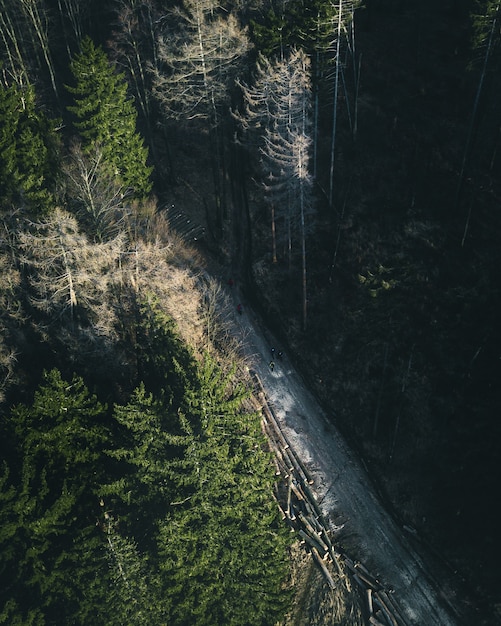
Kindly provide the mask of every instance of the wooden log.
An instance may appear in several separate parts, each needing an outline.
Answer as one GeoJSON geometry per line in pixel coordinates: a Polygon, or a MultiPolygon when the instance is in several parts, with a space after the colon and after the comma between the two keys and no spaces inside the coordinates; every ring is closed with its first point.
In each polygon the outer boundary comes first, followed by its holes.
{"type": "Polygon", "coordinates": [[[316,539],[310,536],[304,529],[300,528],[298,531],[298,533],[302,538],[311,548],[315,548],[318,552],[320,558],[320,554],[324,554],[325,550],[321,543],[316,541],[316,539]]]}
{"type": "Polygon", "coordinates": [[[291,494],[292,480],[292,476],[289,476],[288,481],[287,500],[287,507],[286,505],[287,511],[290,511],[291,505],[291,494]]]}
{"type": "Polygon", "coordinates": [[[313,535],[317,535],[319,536],[319,538],[322,533],[322,531],[319,532],[316,527],[310,523],[310,519],[309,519],[302,513],[301,512],[298,516],[300,520],[301,521],[308,532],[313,535]]]}
{"type": "Polygon", "coordinates": [[[365,582],[361,580],[359,576],[357,574],[353,574],[353,578],[358,585],[363,589],[366,590],[367,587],[366,586],[365,582]]]}
{"type": "Polygon", "coordinates": [[[305,497],[300,488],[295,481],[291,481],[291,486],[292,490],[298,501],[302,501],[306,498],[305,497]]]}
{"type": "Polygon", "coordinates": [[[282,521],[286,519],[287,515],[286,514],[280,505],[278,501],[277,500],[277,505],[280,512],[282,521]]]}
{"type": "Polygon", "coordinates": [[[357,570],[356,570],[354,562],[348,557],[345,557],[344,562],[348,569],[354,573],[356,573],[357,570]]]}
{"type": "Polygon", "coordinates": [[[365,572],[367,571],[365,568],[361,569],[360,565],[356,565],[355,568],[357,571],[357,575],[365,582],[367,586],[371,587],[375,591],[379,591],[383,589],[383,587],[379,581],[375,577],[365,572]]]}
{"type": "Polygon", "coordinates": [[[374,606],[378,606],[381,610],[382,613],[386,619],[389,625],[394,626],[398,626],[398,622],[396,620],[393,616],[389,609],[381,599],[378,594],[375,594],[373,602],[374,606]]]}
{"type": "Polygon", "coordinates": [[[369,618],[369,622],[371,625],[372,626],[387,626],[381,622],[375,617],[372,615],[370,615],[369,618]]]}
{"type": "Polygon", "coordinates": [[[400,607],[396,604],[392,597],[387,594],[386,591],[383,590],[378,592],[378,596],[381,603],[382,602],[393,617],[394,620],[401,626],[407,623],[406,622],[405,617],[402,615],[400,607]]]}
{"type": "Polygon", "coordinates": [[[373,589],[369,588],[366,590],[367,596],[367,603],[369,614],[371,614],[374,612],[373,607],[372,594],[372,590],[373,589]]]}
{"type": "Polygon", "coordinates": [[[321,559],[319,554],[315,547],[311,547],[311,552],[315,560],[320,567],[325,577],[330,588],[333,590],[337,587],[336,586],[332,577],[323,560],[321,559]]]}

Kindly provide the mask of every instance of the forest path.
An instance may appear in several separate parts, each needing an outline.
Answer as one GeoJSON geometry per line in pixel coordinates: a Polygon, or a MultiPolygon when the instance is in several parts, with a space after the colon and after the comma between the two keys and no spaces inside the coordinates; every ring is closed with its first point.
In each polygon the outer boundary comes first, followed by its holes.
{"type": "Polygon", "coordinates": [[[236,305],[239,301],[238,289],[234,288],[235,320],[250,365],[257,373],[286,437],[297,455],[309,471],[314,481],[312,489],[322,510],[332,529],[335,543],[342,525],[342,538],[349,538],[349,557],[358,560],[381,582],[385,589],[394,591],[392,597],[405,621],[402,626],[456,626],[461,623],[455,607],[461,604],[456,590],[440,574],[432,575],[429,564],[425,562],[412,544],[414,540],[404,528],[398,526],[382,505],[367,475],[356,456],[327,417],[285,354],[282,360],[275,358],[273,372],[269,365],[272,358],[271,345],[278,351],[280,347],[244,300],[242,315],[236,314],[236,305]]]}

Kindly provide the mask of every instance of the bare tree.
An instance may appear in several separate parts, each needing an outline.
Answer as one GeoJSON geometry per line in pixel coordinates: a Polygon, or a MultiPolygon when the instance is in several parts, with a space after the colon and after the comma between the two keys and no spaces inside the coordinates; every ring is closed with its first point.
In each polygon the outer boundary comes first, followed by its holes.
{"type": "Polygon", "coordinates": [[[155,93],[168,116],[180,120],[203,119],[207,124],[210,146],[213,156],[211,161],[216,207],[216,226],[221,231],[224,212],[225,186],[224,144],[222,138],[222,109],[229,107],[231,90],[243,59],[249,48],[249,42],[246,29],[241,27],[235,15],[225,13],[211,0],[190,0],[185,3],[186,10],[175,9],[165,16],[163,30],[158,40],[158,56],[162,66],[162,71],[154,71],[155,93]]]}
{"type": "Polygon", "coordinates": [[[152,1],[148,0],[137,2],[137,0],[116,0],[116,16],[115,27],[109,45],[113,56],[125,70],[144,121],[147,125],[150,142],[152,138],[151,119],[152,115],[151,98],[151,74],[145,70],[148,64],[157,71],[158,67],[156,52],[156,42],[158,25],[152,1]]]}
{"type": "Polygon", "coordinates": [[[70,59],[78,48],[79,44],[82,39],[87,19],[89,14],[89,3],[85,0],[57,0],[57,5],[61,27],[64,37],[68,59],[70,59]]]}
{"type": "Polygon", "coordinates": [[[29,282],[33,291],[31,299],[33,305],[51,318],[55,316],[59,318],[69,317],[72,326],[77,322],[78,312],[90,322],[100,318],[100,311],[111,283],[116,280],[115,272],[123,247],[123,237],[120,236],[106,243],[96,244],[90,243],[85,235],[81,233],[76,218],[60,209],[55,209],[44,221],[28,223],[28,228],[19,235],[20,239],[21,259],[29,273],[29,282]]]}
{"type": "Polygon", "coordinates": [[[82,222],[97,241],[110,240],[126,229],[131,215],[131,209],[127,201],[132,191],[123,185],[110,169],[109,165],[106,161],[99,146],[93,146],[91,150],[83,151],[80,143],[76,143],[71,146],[68,160],[63,168],[67,181],[67,193],[70,203],[75,209],[82,222]]]}
{"type": "Polygon", "coordinates": [[[20,87],[24,85],[28,82],[28,67],[26,61],[29,57],[26,52],[26,46],[25,39],[22,35],[22,20],[20,20],[19,12],[12,11],[12,7],[8,0],[0,0],[0,35],[4,50],[4,60],[6,66],[4,69],[20,87]]]}
{"type": "Polygon", "coordinates": [[[306,261],[306,240],[311,212],[313,179],[309,171],[309,162],[311,147],[311,124],[310,115],[311,103],[310,60],[303,51],[292,49],[288,56],[271,62],[261,57],[258,63],[253,86],[241,85],[245,103],[244,113],[237,116],[245,128],[252,128],[263,133],[260,148],[262,162],[264,187],[272,209],[272,236],[273,256],[275,260],[275,218],[283,220],[290,267],[292,258],[292,243],[296,232],[300,243],[302,264],[302,321],[305,328],[307,319],[306,261]]]}
{"type": "MultiPolygon", "coordinates": [[[[4,394],[15,378],[16,350],[9,340],[10,331],[13,324],[17,324],[23,317],[18,297],[18,290],[20,283],[20,275],[18,270],[14,267],[12,257],[2,251],[0,254],[0,404],[4,399],[4,394]]],[[[1,244],[5,243],[0,239],[1,244]]]]}
{"type": "Polygon", "coordinates": [[[27,23],[35,36],[34,41],[34,49],[39,48],[49,73],[52,88],[57,101],[59,101],[59,96],[56,81],[55,70],[49,43],[49,36],[48,32],[49,24],[48,16],[49,12],[47,6],[42,6],[44,0],[19,0],[24,14],[27,19],[27,23]]]}

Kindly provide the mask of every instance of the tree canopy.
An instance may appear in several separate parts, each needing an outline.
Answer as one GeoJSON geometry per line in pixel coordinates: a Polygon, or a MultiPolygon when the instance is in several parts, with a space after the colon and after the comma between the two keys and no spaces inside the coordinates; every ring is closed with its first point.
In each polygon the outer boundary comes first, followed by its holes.
{"type": "Polygon", "coordinates": [[[148,194],[151,189],[150,177],[153,169],[147,164],[148,150],[136,128],[137,114],[132,99],[127,96],[128,86],[123,74],[116,73],[102,48],[95,46],[91,38],[87,37],[81,41],[81,51],[73,59],[70,65],[75,84],[67,86],[67,90],[72,94],[74,103],[68,106],[68,110],[75,116],[74,125],[80,136],[85,149],[91,152],[99,147],[108,166],[115,175],[134,196],[142,197],[148,194]]]}
{"type": "Polygon", "coordinates": [[[36,102],[34,89],[30,86],[23,88],[16,85],[6,86],[0,82],[0,118],[2,122],[0,126],[0,210],[23,208],[36,215],[42,214],[53,208],[59,147],[56,129],[56,121],[51,119],[41,111],[36,102]]]}
{"type": "Polygon", "coordinates": [[[117,619],[119,624],[246,624],[273,625],[287,607],[287,547],[291,537],[280,521],[272,493],[273,467],[259,423],[259,416],[245,408],[247,392],[230,371],[225,375],[209,354],[198,365],[177,341],[173,327],[166,318],[153,311],[146,324],[149,333],[170,336],[171,359],[165,359],[168,341],[145,344],[146,362],[163,359],[163,378],[146,376],[157,392],[148,392],[142,383],[132,394],[128,402],[110,410],[86,389],[81,377],[65,380],[57,369],[46,373],[31,403],[18,405],[11,410],[5,429],[15,449],[2,451],[5,458],[0,485],[2,536],[1,596],[5,606],[0,623],[72,624],[105,624],[117,619]],[[185,381],[184,388],[172,383],[172,377],[185,381]],[[164,393],[170,384],[172,392],[164,393]]]}

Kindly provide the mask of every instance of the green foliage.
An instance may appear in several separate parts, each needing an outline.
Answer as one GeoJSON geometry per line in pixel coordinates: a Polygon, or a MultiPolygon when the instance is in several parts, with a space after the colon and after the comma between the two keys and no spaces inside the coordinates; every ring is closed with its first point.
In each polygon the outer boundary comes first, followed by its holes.
{"type": "Polygon", "coordinates": [[[146,392],[142,384],[133,394],[127,406],[115,406],[114,416],[121,428],[117,434],[118,444],[108,451],[108,455],[119,462],[120,470],[116,480],[102,487],[101,493],[107,502],[111,501],[113,509],[118,508],[121,512],[121,519],[129,534],[135,533],[137,537],[146,537],[145,541],[150,547],[156,520],[165,515],[170,501],[176,497],[174,478],[180,479],[184,472],[183,451],[187,446],[187,439],[179,430],[175,413],[170,412],[162,403],[146,392]]]}
{"type": "Polygon", "coordinates": [[[74,124],[83,141],[84,148],[91,152],[99,146],[110,171],[137,197],[144,197],[151,191],[150,175],[153,169],[147,165],[148,152],[140,135],[136,130],[137,112],[131,99],[127,97],[127,85],[123,74],[117,74],[101,48],[95,46],[91,39],[87,37],[81,42],[81,52],[72,61],[70,66],[76,85],[66,87],[73,96],[74,104],[67,108],[76,118],[74,124]]]}
{"type": "Polygon", "coordinates": [[[80,596],[89,593],[100,562],[105,563],[100,551],[101,541],[95,525],[96,491],[103,478],[102,449],[108,438],[106,423],[106,409],[86,389],[82,380],[76,377],[70,382],[64,381],[57,369],[45,374],[43,383],[36,393],[32,406],[20,405],[12,409],[9,421],[17,441],[17,452],[21,461],[17,472],[20,480],[4,491],[4,499],[8,499],[8,519],[2,518],[2,534],[8,533],[11,558],[10,586],[3,588],[10,593],[10,598],[28,611],[42,611],[47,623],[86,623],[76,618],[82,611],[80,596]],[[17,494],[13,502],[12,495],[14,488],[17,494]]]}
{"type": "Polygon", "coordinates": [[[301,0],[293,0],[285,5],[277,3],[257,19],[251,21],[251,32],[253,41],[257,49],[266,57],[270,57],[276,54],[281,56],[292,47],[300,47],[303,42],[303,36],[305,25],[305,8],[301,0]]]}
{"type": "Polygon", "coordinates": [[[182,498],[173,503],[167,518],[159,524],[161,564],[166,582],[165,592],[172,600],[171,624],[274,624],[283,614],[289,595],[282,589],[287,574],[286,551],[288,536],[278,519],[276,506],[271,496],[272,480],[271,459],[265,450],[258,416],[241,410],[246,391],[234,382],[233,372],[225,376],[211,358],[207,355],[200,368],[199,389],[192,390],[190,422],[199,425],[192,430],[191,441],[186,450],[186,459],[191,465],[190,484],[179,485],[182,498]]]}
{"type": "Polygon", "coordinates": [[[165,404],[176,407],[180,405],[185,394],[185,389],[196,376],[194,360],[188,349],[183,343],[176,331],[175,322],[161,309],[157,297],[150,293],[149,296],[140,303],[137,322],[137,342],[140,380],[144,382],[146,388],[156,394],[161,395],[165,404]]]}
{"type": "MultiPolygon", "coordinates": [[[[257,48],[265,57],[270,57],[276,54],[281,57],[293,48],[303,48],[307,54],[332,50],[335,37],[336,23],[339,9],[338,4],[328,0],[311,0],[307,3],[302,0],[290,0],[286,5],[282,3],[272,3],[272,7],[258,19],[252,22],[252,37],[257,48]]],[[[354,2],[345,2],[343,21],[346,28],[351,17],[351,9],[360,4],[358,0],[354,2]]]]}
{"type": "Polygon", "coordinates": [[[31,405],[18,405],[11,410],[6,429],[13,444],[13,469],[4,464],[0,478],[0,573],[2,608],[0,624],[107,624],[139,625],[184,624],[272,625],[285,614],[289,597],[284,588],[287,578],[287,548],[290,535],[281,523],[272,494],[274,471],[257,415],[243,408],[249,392],[236,381],[234,370],[225,374],[210,355],[197,364],[177,337],[172,322],[153,299],[142,304],[139,317],[143,335],[142,355],[145,373],[161,370],[153,382],[160,387],[155,395],[141,383],[126,404],[115,407],[112,421],[105,406],[87,390],[81,378],[65,381],[57,369],[46,373],[31,405]]]}
{"type": "Polygon", "coordinates": [[[106,531],[108,557],[112,574],[111,584],[107,596],[107,601],[114,623],[123,624],[129,626],[158,626],[168,623],[166,605],[161,596],[160,580],[156,572],[152,567],[147,556],[140,553],[135,543],[129,539],[120,535],[117,529],[117,524],[111,516],[105,513],[104,527],[106,531]]]}
{"type": "MultiPolygon", "coordinates": [[[[477,51],[487,46],[491,37],[491,33],[493,26],[499,18],[499,12],[501,4],[498,0],[477,0],[474,4],[474,9],[471,15],[471,20],[473,29],[472,44],[474,50],[477,51]]],[[[498,50],[499,48],[500,39],[499,34],[499,25],[495,32],[495,36],[492,42],[498,50]]]]}
{"type": "Polygon", "coordinates": [[[13,205],[17,208],[27,208],[36,214],[44,213],[53,207],[54,201],[53,193],[55,188],[59,147],[54,122],[36,108],[34,89],[30,86],[23,89],[16,86],[6,87],[0,84],[0,208],[9,208],[13,205]]]}

